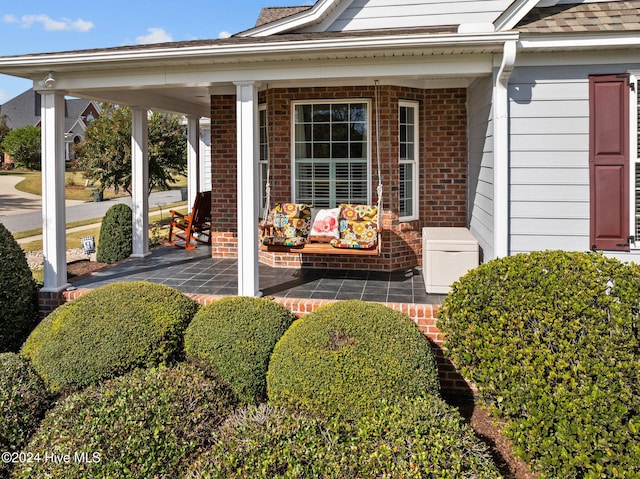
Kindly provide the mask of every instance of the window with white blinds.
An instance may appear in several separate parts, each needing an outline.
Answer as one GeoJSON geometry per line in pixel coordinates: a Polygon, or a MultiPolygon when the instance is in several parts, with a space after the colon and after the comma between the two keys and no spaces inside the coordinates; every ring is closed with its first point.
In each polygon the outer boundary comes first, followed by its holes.
{"type": "Polygon", "coordinates": [[[317,207],[335,207],[342,203],[369,203],[369,135],[368,102],[316,102],[294,103],[294,137],[295,185],[294,189],[295,201],[311,204],[317,207]]]}
{"type": "Polygon", "coordinates": [[[267,137],[266,105],[262,104],[259,108],[259,184],[261,188],[260,205],[260,214],[263,214],[263,210],[268,207],[271,205],[266,205],[266,191],[267,173],[269,165],[269,151],[267,137]]]}
{"type": "Polygon", "coordinates": [[[399,163],[399,215],[401,221],[406,221],[418,218],[417,190],[418,146],[418,104],[414,102],[401,101],[399,107],[399,144],[400,148],[399,163]]]}

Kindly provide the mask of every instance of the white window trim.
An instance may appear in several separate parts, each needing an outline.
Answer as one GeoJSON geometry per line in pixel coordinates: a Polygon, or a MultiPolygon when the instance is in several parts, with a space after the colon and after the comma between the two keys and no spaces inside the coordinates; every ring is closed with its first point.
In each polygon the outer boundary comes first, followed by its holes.
{"type": "Polygon", "coordinates": [[[367,203],[371,205],[372,191],[372,145],[371,115],[372,111],[371,106],[371,100],[364,98],[335,98],[333,99],[325,99],[295,100],[291,102],[291,118],[290,122],[291,140],[290,153],[291,159],[291,191],[290,193],[291,201],[295,201],[296,175],[295,139],[295,108],[299,105],[328,104],[353,103],[366,103],[367,107],[367,152],[367,203]]]}
{"type": "MultiPolygon", "coordinates": [[[[267,103],[263,103],[258,106],[259,113],[258,114],[258,132],[259,130],[258,139],[259,146],[258,163],[258,168],[259,186],[261,190],[258,196],[258,200],[260,208],[259,209],[260,215],[263,215],[263,213],[267,207],[270,207],[270,205],[263,204],[262,199],[265,194],[264,187],[264,179],[262,173],[262,165],[266,165],[268,170],[270,166],[269,164],[272,159],[268,157],[264,159],[260,158],[261,146],[260,139],[261,127],[260,120],[261,112],[266,111],[267,107],[267,103]]],[[[268,136],[268,125],[264,125],[267,129],[266,133],[268,136]]],[[[269,138],[267,138],[267,142],[269,142],[269,138]]],[[[271,171],[271,176],[273,173],[271,171]]]]}
{"type": "MultiPolygon", "coordinates": [[[[419,156],[420,132],[419,102],[416,101],[400,100],[398,106],[398,112],[401,107],[408,107],[413,108],[414,114],[414,161],[404,161],[398,158],[398,165],[403,164],[413,164],[414,168],[413,175],[414,175],[412,196],[413,204],[413,214],[409,216],[404,216],[399,218],[399,222],[405,222],[417,220],[420,218],[419,206],[419,168],[420,160],[419,156]]],[[[400,178],[400,168],[398,168],[398,185],[400,178]]],[[[398,120],[398,140],[399,136],[399,118],[398,120]]]]}
{"type": "MultiPolygon", "coordinates": [[[[629,230],[631,235],[635,236],[636,230],[636,220],[635,216],[636,212],[636,171],[640,166],[640,161],[638,149],[638,129],[640,125],[638,125],[638,97],[640,93],[638,90],[640,83],[638,79],[640,76],[640,71],[630,72],[630,76],[629,80],[633,88],[629,96],[629,133],[629,139],[630,143],[629,148],[629,193],[629,198],[630,204],[629,206],[630,226],[629,230]]],[[[634,242],[630,243],[630,250],[640,250],[640,238],[636,237],[634,242]]]]}

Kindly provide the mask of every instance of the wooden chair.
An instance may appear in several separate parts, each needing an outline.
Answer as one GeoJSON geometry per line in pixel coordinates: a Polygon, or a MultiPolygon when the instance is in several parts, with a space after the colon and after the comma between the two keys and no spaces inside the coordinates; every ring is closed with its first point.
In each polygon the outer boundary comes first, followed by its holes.
{"type": "Polygon", "coordinates": [[[193,207],[189,215],[182,214],[174,210],[169,210],[172,216],[167,241],[172,245],[185,248],[187,250],[193,250],[197,246],[191,244],[191,240],[205,244],[211,244],[210,230],[211,226],[211,191],[197,193],[193,207]],[[176,239],[184,241],[184,245],[176,243],[176,239]]]}

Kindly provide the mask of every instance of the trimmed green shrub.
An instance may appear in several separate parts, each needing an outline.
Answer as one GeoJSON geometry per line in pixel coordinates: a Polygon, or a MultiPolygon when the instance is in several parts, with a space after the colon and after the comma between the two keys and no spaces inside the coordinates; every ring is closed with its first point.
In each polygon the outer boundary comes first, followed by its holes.
{"type": "Polygon", "coordinates": [[[532,464],[545,477],[640,477],[640,347],[637,328],[640,311],[640,266],[606,258],[600,254],[547,251],[502,258],[482,265],[461,278],[446,298],[438,317],[438,325],[445,334],[448,354],[465,376],[476,384],[480,393],[493,407],[495,413],[508,420],[506,432],[513,442],[519,456],[532,464]]]}
{"type": "Polygon", "coordinates": [[[232,410],[234,401],[232,392],[221,383],[205,376],[192,366],[184,365],[174,368],[161,367],[148,370],[139,370],[70,395],[49,412],[27,447],[28,451],[40,451],[59,455],[70,454],[69,464],[63,464],[43,461],[16,465],[14,475],[15,479],[40,477],[72,479],[107,477],[145,478],[160,477],[179,477],[193,460],[211,444],[211,433],[232,410]]]}
{"type": "Polygon", "coordinates": [[[101,224],[98,247],[97,248],[96,261],[111,264],[127,258],[131,255],[133,250],[132,219],[132,210],[128,205],[120,203],[114,205],[107,210],[101,224]]]}
{"type": "Polygon", "coordinates": [[[38,291],[24,253],[9,231],[0,222],[0,352],[10,351],[17,352],[24,340],[38,323],[38,291]]]}
{"type": "Polygon", "coordinates": [[[231,416],[214,435],[214,445],[195,462],[185,477],[190,479],[225,478],[269,479],[273,478],[302,479],[307,478],[330,479],[347,479],[385,477],[424,478],[428,477],[449,478],[472,477],[480,479],[501,477],[486,448],[455,410],[436,397],[422,397],[410,401],[391,404],[382,402],[353,423],[332,419],[327,422],[305,415],[263,405],[242,410],[231,416]]]}
{"type": "Polygon", "coordinates": [[[198,458],[188,470],[184,477],[190,479],[209,479],[214,478],[237,479],[241,478],[254,479],[269,479],[340,478],[340,458],[343,451],[336,433],[327,429],[323,421],[303,414],[290,412],[283,408],[275,408],[264,404],[247,406],[232,414],[213,435],[213,446],[198,458]]]}
{"type": "Polygon", "coordinates": [[[408,316],[382,305],[353,300],[329,304],[295,322],[277,343],[270,361],[267,377],[268,398],[275,404],[308,410],[328,416],[357,416],[383,399],[390,400],[417,396],[424,393],[439,394],[439,385],[434,357],[428,340],[408,316]]]}
{"type": "Polygon", "coordinates": [[[172,361],[182,355],[184,331],[198,308],[198,304],[177,290],[163,285],[143,282],[122,282],[105,286],[92,291],[69,303],[64,304],[43,320],[28,338],[21,352],[27,357],[52,391],[58,391],[66,387],[81,388],[102,379],[114,377],[125,373],[136,367],[148,367],[172,361]]]}
{"type": "Polygon", "coordinates": [[[266,375],[270,356],[276,343],[295,319],[294,315],[285,307],[265,298],[229,297],[217,301],[200,309],[191,322],[185,334],[185,349],[187,356],[208,362],[219,376],[230,384],[236,392],[240,400],[247,402],[258,402],[266,398],[266,375]]]}
{"type": "MultiPolygon", "coordinates": [[[[1,407],[0,420],[0,452],[20,452],[26,442],[41,420],[50,402],[44,383],[26,361],[15,353],[1,353],[0,358],[0,403],[1,407]]],[[[9,473],[11,461],[1,461],[0,466],[0,478],[9,473]]]]}

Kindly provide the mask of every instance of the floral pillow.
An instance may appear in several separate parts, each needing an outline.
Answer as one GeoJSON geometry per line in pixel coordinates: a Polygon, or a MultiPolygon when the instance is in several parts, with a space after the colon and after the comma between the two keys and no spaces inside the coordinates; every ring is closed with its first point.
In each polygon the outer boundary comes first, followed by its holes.
{"type": "Polygon", "coordinates": [[[312,209],[312,215],[313,219],[310,234],[310,240],[321,242],[323,241],[328,242],[332,239],[339,237],[339,230],[338,232],[339,222],[340,208],[332,208],[330,209],[312,209]]]}
{"type": "Polygon", "coordinates": [[[368,205],[360,205],[340,204],[341,211],[339,229],[339,238],[331,241],[331,245],[338,248],[374,249],[377,245],[378,224],[378,212],[376,206],[368,205]]]}
{"type": "Polygon", "coordinates": [[[266,245],[299,246],[306,243],[310,231],[311,209],[311,205],[290,203],[284,203],[276,205],[272,213],[273,235],[262,237],[262,243],[266,245]]]}

